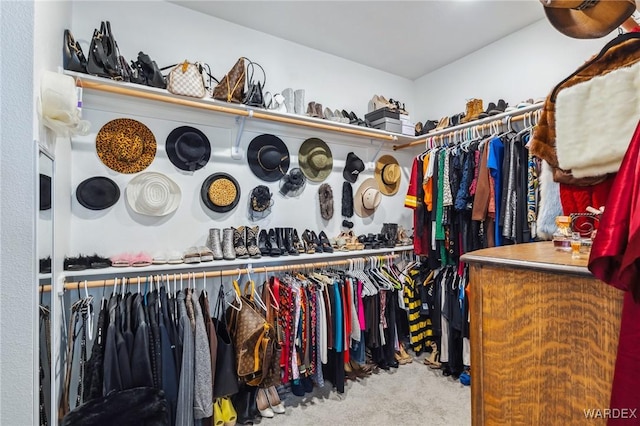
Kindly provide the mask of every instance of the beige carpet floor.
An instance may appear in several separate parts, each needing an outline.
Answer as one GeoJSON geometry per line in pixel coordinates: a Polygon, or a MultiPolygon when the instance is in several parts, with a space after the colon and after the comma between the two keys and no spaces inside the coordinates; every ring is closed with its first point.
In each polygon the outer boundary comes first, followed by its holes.
{"type": "Polygon", "coordinates": [[[319,425],[335,426],[350,425],[379,425],[392,426],[399,425],[462,426],[471,424],[470,386],[464,386],[457,380],[443,376],[440,370],[433,370],[422,364],[422,356],[413,362],[388,371],[380,370],[380,372],[357,382],[348,381],[344,394],[340,395],[328,383],[322,388],[315,388],[314,393],[299,398],[288,393],[285,403],[287,413],[276,416],[272,419],[263,418],[259,424],[267,426],[288,426],[319,425]]]}

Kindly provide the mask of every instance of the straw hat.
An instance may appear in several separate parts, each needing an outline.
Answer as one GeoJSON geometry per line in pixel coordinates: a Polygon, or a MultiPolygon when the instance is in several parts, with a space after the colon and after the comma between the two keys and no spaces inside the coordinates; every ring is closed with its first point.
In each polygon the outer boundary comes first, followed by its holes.
{"type": "Polygon", "coordinates": [[[194,171],[200,169],[206,165],[210,158],[211,152],[211,146],[209,140],[203,132],[193,127],[187,126],[181,126],[171,131],[167,138],[166,145],[166,150],[169,160],[177,167],[182,170],[189,171],[194,171]]]}
{"type": "Polygon", "coordinates": [[[115,171],[126,174],[137,173],[147,168],[154,159],[156,152],[156,140],[150,129],[142,123],[133,119],[121,118],[107,122],[99,131],[96,138],[96,150],[100,159],[106,166],[115,171]]]}
{"type": "Polygon", "coordinates": [[[358,188],[354,197],[354,210],[357,215],[361,217],[367,217],[372,215],[380,204],[382,197],[376,181],[374,178],[368,178],[358,188]]]}
{"type": "Polygon", "coordinates": [[[604,37],[618,27],[633,14],[636,9],[635,0],[539,0],[543,5],[548,20],[558,31],[572,38],[585,39],[604,37]]]}
{"type": "Polygon", "coordinates": [[[113,206],[119,200],[120,194],[120,190],[117,184],[112,180],[106,177],[97,176],[87,179],[80,183],[76,189],[76,197],[79,203],[86,208],[92,210],[102,210],[113,206]]]}
{"type": "Polygon", "coordinates": [[[307,178],[314,182],[322,182],[329,176],[332,170],[333,162],[331,150],[327,144],[322,140],[318,138],[309,138],[303,142],[299,150],[298,157],[299,167],[307,178]]]}
{"type": "Polygon", "coordinates": [[[214,173],[206,178],[201,188],[201,198],[206,206],[213,211],[222,213],[227,212],[235,208],[239,201],[240,197],[240,187],[237,181],[230,175],[226,173],[214,173]]]}
{"type": "Polygon", "coordinates": [[[401,170],[397,160],[393,156],[387,155],[383,155],[377,160],[375,168],[374,175],[379,187],[381,193],[388,196],[396,194],[399,188],[401,179],[401,170]]]}
{"type": "Polygon", "coordinates": [[[286,174],[290,164],[290,159],[288,150],[285,144],[281,139],[274,135],[268,134],[264,134],[258,136],[251,141],[247,150],[247,158],[250,168],[254,174],[260,179],[267,182],[274,182],[279,180],[286,174]]]}
{"type": "Polygon", "coordinates": [[[135,177],[131,180],[126,188],[126,194],[127,202],[134,211],[140,214],[151,216],[164,216],[176,210],[181,201],[181,190],[175,182],[165,175],[157,172],[146,172],[135,177]]]}

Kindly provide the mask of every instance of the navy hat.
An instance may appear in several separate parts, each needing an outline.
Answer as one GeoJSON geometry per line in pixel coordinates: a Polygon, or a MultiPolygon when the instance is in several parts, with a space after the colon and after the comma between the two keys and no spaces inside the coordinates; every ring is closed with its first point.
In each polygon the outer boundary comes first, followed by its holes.
{"type": "Polygon", "coordinates": [[[356,155],[352,152],[349,152],[346,159],[345,163],[345,167],[343,171],[343,176],[345,180],[351,183],[355,183],[359,175],[365,168],[364,162],[356,155]]]}
{"type": "Polygon", "coordinates": [[[181,126],[171,131],[167,138],[166,145],[166,151],[170,161],[177,167],[182,170],[189,171],[195,171],[205,166],[210,158],[211,152],[211,148],[209,140],[203,132],[195,128],[188,126],[181,126]]]}
{"type": "Polygon", "coordinates": [[[290,159],[289,152],[284,142],[276,136],[269,134],[263,134],[255,138],[251,141],[247,150],[247,157],[250,169],[260,179],[267,182],[274,182],[279,180],[287,173],[290,163],[290,159]]]}
{"type": "Polygon", "coordinates": [[[40,205],[39,210],[47,210],[51,208],[51,177],[47,175],[40,174],[40,205]]]}
{"type": "Polygon", "coordinates": [[[101,210],[106,209],[112,206],[119,200],[120,192],[118,185],[112,180],[106,177],[92,177],[81,182],[76,189],[76,197],[79,203],[86,208],[92,210],[101,210]]]}

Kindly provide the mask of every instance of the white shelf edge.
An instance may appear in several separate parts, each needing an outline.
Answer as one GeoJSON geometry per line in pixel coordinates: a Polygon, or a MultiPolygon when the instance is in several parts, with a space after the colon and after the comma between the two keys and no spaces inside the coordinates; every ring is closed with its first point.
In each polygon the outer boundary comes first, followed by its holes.
{"type": "MultiPolygon", "coordinates": [[[[89,81],[114,87],[122,87],[143,93],[150,93],[163,96],[169,99],[186,99],[198,103],[221,106],[227,108],[238,111],[254,111],[263,114],[275,117],[279,117],[296,120],[302,122],[321,124],[333,128],[337,131],[344,129],[352,130],[354,129],[368,132],[386,137],[391,136],[392,140],[381,139],[386,143],[396,144],[410,142],[420,138],[386,131],[369,127],[360,126],[344,123],[340,123],[324,119],[303,115],[279,112],[266,109],[249,107],[242,104],[237,104],[220,101],[210,98],[199,98],[175,95],[167,91],[167,90],[134,83],[119,81],[87,74],[71,71],[64,70],[63,73],[77,79],[89,81]]],[[[344,133],[349,136],[359,138],[366,138],[366,136],[344,133]]],[[[293,125],[304,125],[302,124],[292,124],[293,125]]]]}
{"type": "Polygon", "coordinates": [[[90,269],[79,271],[63,271],[64,282],[73,282],[73,279],[101,276],[109,277],[126,275],[133,276],[144,276],[180,272],[200,272],[204,270],[220,270],[239,269],[250,265],[258,272],[260,267],[278,264],[293,264],[313,262],[320,262],[324,260],[346,258],[360,258],[374,255],[387,254],[397,252],[412,251],[414,246],[397,246],[392,248],[346,251],[334,251],[334,253],[301,254],[297,256],[264,257],[252,259],[218,260],[193,264],[171,264],[154,265],[143,267],[113,267],[98,269],[90,269]]]}

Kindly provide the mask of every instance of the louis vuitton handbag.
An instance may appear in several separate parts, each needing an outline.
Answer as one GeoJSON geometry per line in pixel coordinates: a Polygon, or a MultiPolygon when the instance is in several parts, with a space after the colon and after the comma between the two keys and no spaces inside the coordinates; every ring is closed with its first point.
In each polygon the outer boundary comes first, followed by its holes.
{"type": "Polygon", "coordinates": [[[214,89],[213,94],[214,99],[235,103],[242,103],[245,96],[244,92],[246,80],[245,58],[241,56],[233,67],[219,82],[214,89]]]}
{"type": "Polygon", "coordinates": [[[263,303],[257,295],[253,281],[247,283],[244,294],[241,294],[238,283],[234,281],[234,287],[238,297],[227,310],[228,328],[236,350],[236,365],[237,375],[241,382],[254,386],[261,385],[263,379],[267,377],[269,368],[273,361],[275,354],[274,346],[277,345],[274,327],[266,321],[264,311],[262,307],[263,303]]]}
{"type": "Polygon", "coordinates": [[[203,98],[206,94],[206,90],[203,75],[203,69],[201,63],[191,63],[185,60],[183,63],[178,64],[172,68],[168,75],[167,82],[167,89],[170,93],[180,95],[198,98],[203,98]]]}

